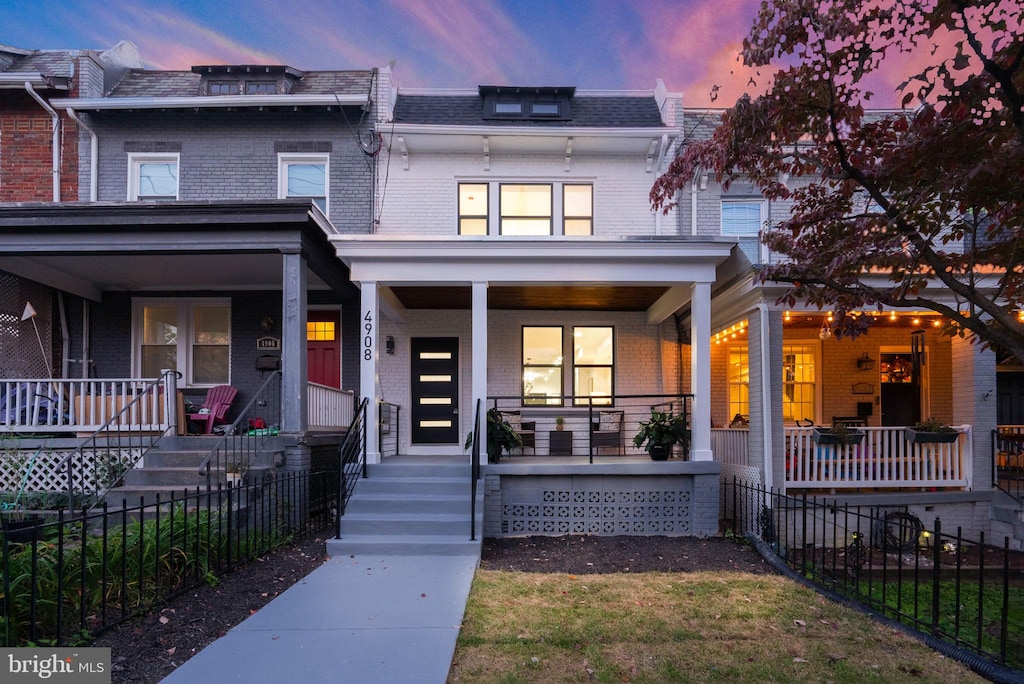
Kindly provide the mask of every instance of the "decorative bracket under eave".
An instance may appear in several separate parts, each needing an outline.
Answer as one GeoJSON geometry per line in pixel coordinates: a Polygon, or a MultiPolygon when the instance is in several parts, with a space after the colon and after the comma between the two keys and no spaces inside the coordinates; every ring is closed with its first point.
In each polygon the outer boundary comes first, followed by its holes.
{"type": "Polygon", "coordinates": [[[565,161],[565,166],[564,171],[569,172],[571,168],[572,155],[573,139],[572,137],[568,137],[566,142],[565,161]]]}
{"type": "Polygon", "coordinates": [[[397,143],[401,154],[403,167],[404,171],[409,169],[409,155],[407,145],[404,136],[397,136],[397,143]]]}
{"type": "Polygon", "coordinates": [[[646,170],[648,173],[652,172],[654,164],[655,154],[659,141],[656,139],[651,139],[646,156],[646,170]]]}
{"type": "Polygon", "coordinates": [[[489,139],[487,136],[483,136],[482,139],[483,161],[483,165],[484,171],[490,171],[490,162],[489,139]]]}

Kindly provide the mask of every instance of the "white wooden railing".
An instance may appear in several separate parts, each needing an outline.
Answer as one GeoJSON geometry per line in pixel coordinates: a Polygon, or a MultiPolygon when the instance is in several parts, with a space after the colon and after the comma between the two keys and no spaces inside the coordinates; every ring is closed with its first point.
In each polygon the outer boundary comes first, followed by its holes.
{"type": "Polygon", "coordinates": [[[902,427],[876,427],[858,428],[866,434],[860,444],[820,445],[813,440],[813,428],[785,427],[786,459],[786,489],[897,488],[952,488],[971,489],[973,485],[973,437],[971,425],[957,426],[960,435],[956,441],[944,444],[930,443],[911,444],[906,438],[902,427]]]}
{"type": "Polygon", "coordinates": [[[354,395],[352,391],[338,389],[315,383],[307,383],[308,411],[308,421],[310,429],[321,429],[348,428],[352,420],[354,408],[354,395]]]}
{"type": "Polygon", "coordinates": [[[711,428],[711,448],[714,455],[714,460],[722,463],[736,465],[748,465],[748,452],[749,428],[711,428]]]}
{"type": "Polygon", "coordinates": [[[0,381],[0,433],[59,433],[92,432],[104,427],[112,419],[117,417],[116,425],[129,425],[135,430],[164,432],[172,424],[176,404],[174,388],[166,379],[145,394],[138,402],[131,402],[155,381],[151,379],[9,379],[0,381]],[[129,404],[129,410],[119,416],[129,404]]]}

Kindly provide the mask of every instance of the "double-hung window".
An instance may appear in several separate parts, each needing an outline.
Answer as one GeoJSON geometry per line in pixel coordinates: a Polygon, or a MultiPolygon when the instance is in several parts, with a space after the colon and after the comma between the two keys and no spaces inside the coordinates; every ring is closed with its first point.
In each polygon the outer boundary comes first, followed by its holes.
{"type": "MultiPolygon", "coordinates": [[[[522,391],[524,405],[562,406],[565,389],[565,337],[563,326],[524,326],[522,338],[522,391]]],[[[573,402],[577,405],[610,405],[614,396],[614,329],[609,326],[580,326],[572,329],[571,361],[573,402]]]]}
{"type": "Polygon", "coordinates": [[[303,155],[279,154],[279,198],[309,198],[328,216],[328,197],[329,159],[327,154],[307,154],[303,155]]]}
{"type": "Polygon", "coordinates": [[[721,234],[733,236],[758,236],[765,220],[764,212],[765,205],[762,199],[723,199],[721,206],[721,234]]]}
{"type": "Polygon", "coordinates": [[[563,189],[563,231],[565,235],[593,235],[593,186],[589,184],[564,184],[563,189]]]}
{"type": "Polygon", "coordinates": [[[782,387],[783,391],[782,404],[784,421],[811,420],[816,419],[816,345],[812,343],[806,344],[789,344],[783,346],[783,378],[782,387]]]}
{"type": "Polygon", "coordinates": [[[187,386],[210,386],[230,383],[230,301],[223,299],[162,299],[138,299],[133,302],[133,330],[135,342],[133,346],[133,368],[142,377],[158,377],[163,370],[170,369],[180,371],[187,386]]]}
{"type": "Polygon", "coordinates": [[[460,183],[458,200],[459,206],[459,235],[487,235],[488,229],[488,207],[489,203],[488,194],[488,183],[460,183]]]}
{"type": "Polygon", "coordinates": [[[128,189],[128,201],[170,201],[177,200],[179,195],[179,154],[147,154],[143,155],[129,154],[128,189]]]}
{"type": "Polygon", "coordinates": [[[531,236],[552,235],[552,188],[551,184],[500,184],[500,226],[499,231],[501,235],[526,235],[531,236]]]}
{"type": "Polygon", "coordinates": [[[749,387],[749,353],[746,345],[741,346],[737,345],[729,347],[728,354],[728,369],[727,374],[728,396],[728,416],[730,423],[737,414],[748,418],[750,414],[749,387]]]}

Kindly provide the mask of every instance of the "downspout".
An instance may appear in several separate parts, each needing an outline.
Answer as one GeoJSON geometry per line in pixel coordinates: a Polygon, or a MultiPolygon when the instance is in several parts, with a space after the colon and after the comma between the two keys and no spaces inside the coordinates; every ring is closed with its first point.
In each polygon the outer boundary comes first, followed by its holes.
{"type": "Polygon", "coordinates": [[[771,403],[771,371],[770,366],[771,354],[769,348],[769,319],[767,305],[762,301],[757,304],[760,323],[761,371],[762,415],[762,427],[764,448],[767,456],[764,460],[765,478],[765,484],[768,489],[773,488],[773,470],[772,417],[773,407],[771,403]]]}
{"type": "Polygon", "coordinates": [[[90,144],[90,193],[89,202],[96,202],[98,195],[98,137],[94,131],[77,115],[71,107],[67,107],[66,111],[69,117],[80,127],[89,133],[91,139],[90,144]]]}
{"type": "Polygon", "coordinates": [[[697,236],[697,208],[698,204],[697,199],[698,176],[696,174],[691,183],[691,235],[697,236]]]}
{"type": "Polygon", "coordinates": [[[53,202],[60,202],[60,121],[58,113],[40,96],[36,92],[29,81],[25,81],[24,85],[26,92],[42,106],[52,116],[52,163],[53,185],[53,202]]]}

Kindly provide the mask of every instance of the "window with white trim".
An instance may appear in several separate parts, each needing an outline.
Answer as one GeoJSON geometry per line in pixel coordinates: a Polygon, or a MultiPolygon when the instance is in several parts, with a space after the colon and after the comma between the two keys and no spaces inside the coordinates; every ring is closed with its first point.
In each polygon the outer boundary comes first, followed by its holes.
{"type": "Polygon", "coordinates": [[[746,344],[729,347],[728,353],[728,369],[727,374],[728,396],[728,417],[730,422],[738,415],[749,418],[750,414],[749,387],[749,352],[746,344]]]}
{"type": "Polygon", "coordinates": [[[766,206],[764,201],[760,199],[723,199],[721,203],[721,234],[733,236],[758,236],[766,219],[766,206]]]}
{"type": "Polygon", "coordinates": [[[133,299],[133,370],[138,376],[147,378],[158,377],[163,370],[172,369],[182,373],[182,383],[187,386],[211,386],[230,383],[231,319],[230,300],[217,298],[185,299],[133,299]]]}
{"type": "Polygon", "coordinates": [[[458,234],[466,235],[539,236],[562,235],[573,236],[592,235],[594,227],[594,187],[592,183],[532,182],[476,182],[470,181],[458,182],[458,234]]]}
{"type": "Polygon", "coordinates": [[[805,344],[787,344],[783,346],[782,406],[784,422],[792,422],[799,420],[816,420],[817,411],[816,356],[817,345],[813,343],[805,344]]]}
{"type": "Polygon", "coordinates": [[[177,200],[179,195],[179,154],[151,154],[139,155],[130,153],[128,157],[129,161],[128,180],[128,201],[170,201],[177,200]]]}
{"type": "Polygon", "coordinates": [[[329,183],[329,157],[325,154],[279,154],[279,185],[278,194],[279,198],[310,198],[327,216],[329,205],[328,197],[329,183]]]}

